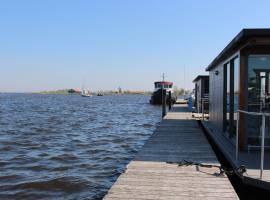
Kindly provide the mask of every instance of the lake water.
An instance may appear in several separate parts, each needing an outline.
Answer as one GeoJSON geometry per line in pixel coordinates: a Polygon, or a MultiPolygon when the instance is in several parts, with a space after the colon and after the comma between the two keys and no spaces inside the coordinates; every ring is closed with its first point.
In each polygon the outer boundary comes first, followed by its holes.
{"type": "Polygon", "coordinates": [[[141,95],[121,95],[84,98],[78,95],[49,95],[27,94],[0,94],[0,199],[101,199],[117,178],[123,171],[126,165],[134,156],[138,149],[142,146],[152,133],[156,125],[161,119],[161,111],[160,107],[151,106],[148,102],[150,97],[141,95]]]}

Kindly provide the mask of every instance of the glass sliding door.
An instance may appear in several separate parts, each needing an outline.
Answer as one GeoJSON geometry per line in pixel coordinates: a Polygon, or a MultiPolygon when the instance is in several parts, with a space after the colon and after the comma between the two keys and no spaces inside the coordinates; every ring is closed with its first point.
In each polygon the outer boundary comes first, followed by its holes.
{"type": "Polygon", "coordinates": [[[232,59],[229,62],[224,65],[224,107],[222,107],[226,110],[224,110],[223,121],[224,119],[223,128],[224,132],[228,133],[228,136],[231,138],[235,136],[236,134],[236,128],[238,107],[239,91],[239,59],[240,58],[236,57],[232,59]]]}
{"type": "MultiPolygon", "coordinates": [[[[249,112],[266,112],[270,113],[270,83],[269,79],[270,73],[270,55],[249,55],[248,60],[248,103],[247,107],[249,112]]],[[[262,129],[261,125],[262,121],[260,116],[247,116],[247,121],[253,123],[247,123],[246,125],[247,129],[248,145],[252,145],[259,146],[261,138],[261,129],[262,129]]],[[[266,145],[270,145],[270,122],[269,118],[266,118],[266,145]]]]}
{"type": "Polygon", "coordinates": [[[230,65],[229,63],[226,65],[227,69],[227,94],[226,98],[227,102],[227,113],[226,117],[227,121],[227,129],[229,132],[229,126],[230,110],[230,77],[231,71],[230,73],[231,69],[230,71],[230,65]]]}

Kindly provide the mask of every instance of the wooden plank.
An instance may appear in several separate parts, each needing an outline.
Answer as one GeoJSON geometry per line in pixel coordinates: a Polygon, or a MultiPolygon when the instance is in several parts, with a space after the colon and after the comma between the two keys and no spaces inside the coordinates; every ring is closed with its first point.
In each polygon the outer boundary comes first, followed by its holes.
{"type": "Polygon", "coordinates": [[[239,199],[226,175],[219,175],[219,168],[207,168],[195,166],[178,166],[177,163],[167,163],[170,162],[179,162],[185,160],[201,163],[208,164],[220,165],[212,149],[196,121],[192,118],[191,113],[186,112],[187,108],[183,105],[176,105],[165,117],[157,127],[153,134],[137,154],[134,160],[129,163],[124,173],[120,175],[116,182],[108,192],[104,199],[109,200],[120,199],[164,199],[168,200],[183,199],[239,199]]]}

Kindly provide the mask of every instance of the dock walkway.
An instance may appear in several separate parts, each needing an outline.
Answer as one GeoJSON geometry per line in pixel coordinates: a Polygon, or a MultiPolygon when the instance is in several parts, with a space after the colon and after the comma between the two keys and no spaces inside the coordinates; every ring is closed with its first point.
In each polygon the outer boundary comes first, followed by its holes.
{"type": "Polygon", "coordinates": [[[218,176],[219,170],[216,168],[206,168],[195,166],[178,166],[175,162],[179,162],[185,160],[207,164],[211,164],[220,165],[212,149],[197,122],[192,117],[191,113],[187,112],[187,106],[179,104],[174,106],[171,112],[170,111],[159,124],[153,134],[138,153],[134,160],[130,162],[125,171],[117,180],[104,198],[106,200],[119,200],[126,199],[130,200],[147,199],[164,199],[168,200],[185,199],[235,199],[239,199],[226,175],[218,176]]]}
{"type": "Polygon", "coordinates": [[[235,169],[242,165],[246,167],[247,173],[237,175],[242,179],[243,183],[253,186],[262,188],[269,191],[270,189],[270,152],[265,150],[264,156],[264,167],[262,179],[260,177],[260,165],[261,153],[260,149],[253,151],[239,151],[238,157],[238,161],[236,161],[236,153],[235,144],[228,140],[224,134],[224,133],[218,131],[207,121],[202,121],[202,124],[211,138],[212,138],[215,143],[224,156],[230,163],[235,169]]]}

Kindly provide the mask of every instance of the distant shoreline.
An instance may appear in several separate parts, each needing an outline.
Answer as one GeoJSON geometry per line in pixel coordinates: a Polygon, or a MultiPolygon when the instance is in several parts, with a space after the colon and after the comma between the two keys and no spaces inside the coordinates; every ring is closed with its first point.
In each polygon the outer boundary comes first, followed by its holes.
{"type": "MultiPolygon", "coordinates": [[[[49,91],[31,92],[0,92],[0,94],[33,94],[52,95],[81,95],[81,93],[79,92],[74,93],[70,93],[68,89],[64,89],[62,90],[49,91]]],[[[116,91],[107,91],[101,93],[104,95],[128,95],[126,94],[133,95],[150,95],[153,93],[149,91],[132,91],[126,90],[128,91],[122,91],[124,92],[120,93],[116,91]]],[[[91,92],[92,95],[98,95],[99,92],[91,92]]]]}

